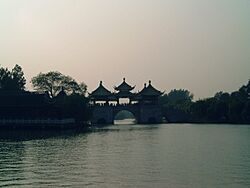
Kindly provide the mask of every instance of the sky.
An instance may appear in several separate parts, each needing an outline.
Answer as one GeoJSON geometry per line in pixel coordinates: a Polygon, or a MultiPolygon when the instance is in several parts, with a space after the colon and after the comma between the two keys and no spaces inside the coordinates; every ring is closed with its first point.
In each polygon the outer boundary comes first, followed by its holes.
{"type": "Polygon", "coordinates": [[[250,0],[108,0],[0,0],[0,66],[11,68],[16,64],[21,65],[28,83],[26,88],[31,89],[30,79],[40,72],[59,71],[74,78],[78,81],[87,83],[89,93],[96,88],[101,80],[108,89],[113,90],[113,86],[120,84],[125,76],[128,83],[136,86],[135,92],[142,89],[145,82],[152,79],[152,84],[158,89],[167,93],[172,89],[184,88],[190,90],[194,95],[196,99],[209,97],[222,90],[229,92],[236,90],[250,79],[250,0]]]}

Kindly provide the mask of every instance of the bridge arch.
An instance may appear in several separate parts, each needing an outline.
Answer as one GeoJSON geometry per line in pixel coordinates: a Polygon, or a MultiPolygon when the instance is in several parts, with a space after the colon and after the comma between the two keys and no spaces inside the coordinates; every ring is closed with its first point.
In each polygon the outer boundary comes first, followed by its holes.
{"type": "Polygon", "coordinates": [[[118,111],[115,111],[113,116],[114,124],[136,124],[138,122],[138,118],[136,113],[132,111],[126,109],[122,109],[118,111]]]}

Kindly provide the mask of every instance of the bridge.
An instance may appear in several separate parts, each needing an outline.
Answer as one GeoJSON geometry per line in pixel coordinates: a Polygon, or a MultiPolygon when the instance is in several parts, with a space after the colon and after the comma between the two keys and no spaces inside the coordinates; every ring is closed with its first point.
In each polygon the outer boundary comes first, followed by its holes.
{"type": "Polygon", "coordinates": [[[90,94],[90,102],[92,111],[92,115],[91,124],[114,124],[115,116],[120,112],[125,110],[131,112],[134,116],[138,124],[144,124],[148,123],[152,124],[161,123],[162,121],[162,112],[161,107],[158,102],[159,98],[163,93],[153,87],[150,80],[148,84],[144,84],[144,88],[140,91],[136,93],[132,92],[135,87],[128,84],[124,78],[122,83],[118,86],[114,88],[114,93],[105,88],[102,81],[100,81],[99,87],[90,94]],[[120,102],[126,98],[126,103],[120,102]]]}

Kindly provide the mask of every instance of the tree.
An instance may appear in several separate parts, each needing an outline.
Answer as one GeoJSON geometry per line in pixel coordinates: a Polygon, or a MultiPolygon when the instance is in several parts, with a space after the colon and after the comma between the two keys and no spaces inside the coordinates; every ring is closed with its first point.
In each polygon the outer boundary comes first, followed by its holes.
{"type": "Polygon", "coordinates": [[[1,67],[0,70],[0,89],[6,89],[6,86],[7,88],[9,82],[10,82],[11,77],[10,75],[10,71],[6,68],[1,67]]]}
{"type": "Polygon", "coordinates": [[[193,98],[193,94],[191,94],[188,90],[180,89],[173,89],[175,90],[171,90],[169,93],[162,96],[159,101],[165,108],[172,108],[180,110],[184,112],[188,112],[190,109],[192,102],[193,98]]]}
{"type": "Polygon", "coordinates": [[[191,107],[191,114],[198,120],[206,121],[207,119],[207,112],[209,107],[210,99],[202,99],[204,100],[199,100],[192,104],[191,107]]]}
{"type": "Polygon", "coordinates": [[[246,87],[247,87],[248,98],[249,96],[250,98],[250,78],[246,87]]]}
{"type": "Polygon", "coordinates": [[[21,66],[17,65],[15,65],[15,67],[10,71],[6,68],[1,67],[0,70],[0,89],[6,90],[10,90],[15,91],[24,90],[25,88],[26,80],[24,76],[24,74],[22,70],[21,66]]]}
{"type": "Polygon", "coordinates": [[[223,122],[228,122],[229,118],[229,110],[230,94],[225,92],[224,92],[220,91],[222,92],[217,92],[214,97],[214,101],[210,107],[212,114],[213,112],[212,116],[214,121],[223,122]]]}
{"type": "Polygon", "coordinates": [[[72,77],[64,75],[62,73],[55,71],[51,71],[47,73],[40,73],[36,76],[32,78],[31,82],[35,90],[42,92],[48,92],[51,97],[55,97],[62,89],[63,88],[66,93],[69,94],[76,93],[81,95],[85,95],[87,90],[87,88],[86,84],[82,83],[78,84],[72,77]]]}
{"type": "Polygon", "coordinates": [[[190,103],[193,99],[193,94],[191,94],[188,90],[180,89],[178,90],[174,89],[173,91],[172,89],[168,95],[168,98],[170,102],[175,104],[178,103],[185,101],[190,101],[190,103]]]}
{"type": "Polygon", "coordinates": [[[163,116],[171,122],[189,122],[191,118],[190,113],[190,109],[192,104],[193,94],[191,94],[188,90],[180,89],[173,89],[175,90],[171,90],[168,94],[165,94],[159,98],[159,104],[163,105],[162,106],[162,110],[163,116]],[[172,119],[167,116],[171,116],[175,118],[172,119]]]}
{"type": "Polygon", "coordinates": [[[13,83],[13,88],[15,88],[17,90],[21,89],[22,90],[26,89],[25,88],[26,80],[24,77],[24,74],[21,67],[22,66],[16,65],[15,66],[12,70],[11,72],[13,83]]]}
{"type": "Polygon", "coordinates": [[[89,106],[88,107],[89,100],[88,98],[82,95],[75,93],[65,97],[63,105],[65,116],[66,117],[73,117],[79,122],[83,121],[87,121],[89,120],[91,116],[91,112],[89,106]]]}

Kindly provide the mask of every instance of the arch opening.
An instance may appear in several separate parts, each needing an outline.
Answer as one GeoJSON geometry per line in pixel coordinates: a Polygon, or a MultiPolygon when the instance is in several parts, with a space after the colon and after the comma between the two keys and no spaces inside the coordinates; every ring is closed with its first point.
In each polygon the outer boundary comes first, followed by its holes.
{"type": "Polygon", "coordinates": [[[117,125],[127,125],[136,124],[137,122],[135,115],[131,112],[127,110],[122,110],[118,112],[114,117],[114,124],[117,125]]]}

